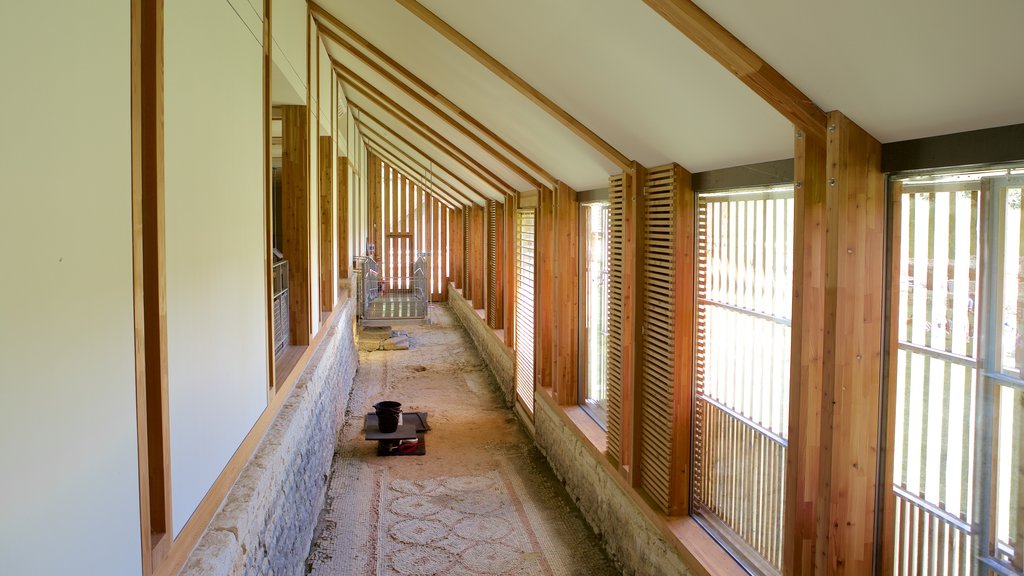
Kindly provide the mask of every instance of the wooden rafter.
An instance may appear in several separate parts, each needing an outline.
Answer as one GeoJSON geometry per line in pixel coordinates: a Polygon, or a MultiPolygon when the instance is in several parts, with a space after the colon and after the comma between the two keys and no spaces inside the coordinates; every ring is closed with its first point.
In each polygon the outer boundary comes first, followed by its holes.
{"type": "MultiPolygon", "coordinates": [[[[407,170],[414,173],[414,176],[419,177],[420,172],[416,170],[430,171],[429,169],[406,153],[396,148],[385,140],[372,137],[371,135],[364,131],[363,137],[366,144],[376,149],[400,159],[405,163],[407,170]]],[[[437,183],[443,184],[448,190],[443,193],[442,199],[449,201],[455,206],[459,206],[474,202],[459,191],[449,182],[438,175],[434,174],[437,183]]]]}
{"type": "Polygon", "coordinates": [[[631,166],[630,160],[624,155],[527,82],[425,7],[415,0],[395,0],[451,42],[483,65],[489,70],[529,99],[621,169],[629,170],[631,166]]]}
{"type": "MultiPolygon", "coordinates": [[[[550,185],[554,185],[555,179],[538,165],[498,136],[477,120],[457,107],[453,103],[385,54],[374,47],[328,14],[323,18],[343,29],[359,43],[389,66],[449,110],[451,116],[411,87],[406,82],[387,71],[384,67],[340,35],[324,25],[318,28],[321,34],[346,50],[404,92],[468,138],[472,140],[511,170],[517,173],[535,187],[539,187],[540,183],[534,174],[540,175],[550,185]],[[461,119],[483,134],[532,171],[532,173],[506,157],[474,132],[455,119],[461,119]]],[[[323,9],[318,7],[318,14],[323,14],[323,9]]]]}
{"type": "Polygon", "coordinates": [[[335,61],[334,66],[348,84],[365,97],[438,148],[445,151],[484,181],[503,194],[515,194],[517,190],[463,150],[371,84],[343,65],[335,61]]]}
{"type": "MultiPolygon", "coordinates": [[[[434,166],[444,171],[465,187],[482,201],[487,198],[456,174],[444,166],[439,164],[431,157],[422,153],[420,149],[413,146],[396,134],[390,133],[418,153],[434,166]]],[[[374,130],[360,118],[358,121],[363,131],[363,134],[371,139],[383,142],[390,142],[391,138],[374,130]]],[[[361,116],[364,115],[379,124],[379,122],[371,116],[361,111],[361,116]]],[[[460,196],[466,197],[466,202],[477,202],[460,193],[460,196]]],[[[417,165],[426,170],[422,163],[416,162],[417,165]]],[[[448,185],[457,190],[458,188],[446,181],[448,185]]]]}
{"type": "Polygon", "coordinates": [[[454,209],[462,204],[454,200],[444,192],[435,187],[431,188],[414,170],[393,152],[386,149],[373,142],[366,141],[365,146],[375,154],[383,164],[389,165],[408,179],[420,187],[431,192],[437,199],[447,206],[454,209]]]}
{"type": "MultiPolygon", "coordinates": [[[[693,2],[689,0],[643,0],[646,4],[737,77],[808,136],[821,143],[825,142],[826,113],[777,71],[693,2]]],[[[403,4],[408,0],[397,0],[403,4]]]]}
{"type": "MultiPolygon", "coordinates": [[[[457,180],[474,194],[480,197],[481,201],[487,198],[477,190],[468,182],[460,176],[437,161],[408,139],[397,132],[376,117],[357,105],[351,104],[352,108],[359,112],[359,116],[368,118],[389,132],[391,136],[398,140],[434,165],[438,166],[457,180]]],[[[359,126],[365,129],[370,129],[366,122],[360,122],[359,126]]]]}

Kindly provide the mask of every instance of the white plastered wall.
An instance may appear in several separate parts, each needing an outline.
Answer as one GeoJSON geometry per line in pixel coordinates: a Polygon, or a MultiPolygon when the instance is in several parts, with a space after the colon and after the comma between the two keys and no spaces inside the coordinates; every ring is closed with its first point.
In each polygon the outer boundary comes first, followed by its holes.
{"type": "Polygon", "coordinates": [[[174,532],[179,532],[265,408],[268,388],[263,197],[262,68],[261,36],[255,36],[226,1],[178,0],[165,5],[165,184],[167,320],[171,471],[174,532]]]}
{"type": "Polygon", "coordinates": [[[0,2],[0,67],[5,79],[0,101],[5,117],[0,139],[4,183],[0,188],[0,234],[5,270],[0,288],[0,546],[0,574],[140,574],[141,566],[138,453],[135,398],[131,202],[131,105],[130,12],[128,3],[118,0],[62,3],[59,10],[44,2],[0,2]]]}

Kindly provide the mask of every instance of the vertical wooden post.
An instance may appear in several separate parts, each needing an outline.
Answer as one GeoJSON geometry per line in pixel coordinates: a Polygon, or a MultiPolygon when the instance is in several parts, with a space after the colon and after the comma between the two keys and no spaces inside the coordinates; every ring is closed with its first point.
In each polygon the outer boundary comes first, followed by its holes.
{"type": "Polygon", "coordinates": [[[555,299],[554,263],[556,250],[555,243],[555,230],[556,226],[554,206],[554,190],[543,186],[539,191],[536,231],[537,254],[539,258],[539,276],[535,288],[537,296],[536,321],[536,332],[535,336],[536,348],[535,369],[538,373],[536,381],[540,387],[551,388],[554,381],[554,371],[555,329],[554,325],[555,299]]]}
{"type": "Polygon", "coordinates": [[[472,286],[471,290],[473,307],[478,310],[485,308],[484,274],[485,276],[484,240],[485,228],[484,207],[474,204],[471,208],[470,239],[471,257],[469,263],[472,286]]]}
{"type": "Polygon", "coordinates": [[[452,223],[449,250],[450,250],[451,266],[454,284],[457,289],[463,289],[463,263],[464,259],[463,250],[463,218],[464,210],[460,208],[452,211],[452,223]]]}
{"type": "Polygon", "coordinates": [[[517,231],[516,224],[516,214],[518,207],[518,196],[508,198],[505,205],[504,242],[504,272],[502,282],[505,287],[504,294],[504,326],[505,344],[511,349],[514,345],[514,331],[515,325],[514,318],[516,303],[516,278],[515,274],[516,262],[516,253],[515,240],[517,231]]]}
{"type": "Polygon", "coordinates": [[[795,191],[795,228],[794,233],[792,325],[789,442],[787,453],[784,542],[783,567],[787,574],[806,575],[815,573],[820,461],[822,442],[821,416],[822,398],[822,378],[825,314],[826,226],[826,150],[824,144],[808,137],[798,128],[795,133],[794,183],[795,191]]]}
{"type": "Polygon", "coordinates": [[[505,327],[504,320],[504,301],[505,247],[505,204],[500,202],[494,202],[495,217],[491,225],[494,229],[490,231],[494,238],[493,254],[491,256],[495,261],[491,264],[495,270],[493,286],[489,287],[493,292],[494,308],[491,313],[493,317],[489,319],[491,327],[495,329],[501,329],[505,327]]]}
{"type": "Polygon", "coordinates": [[[576,199],[576,192],[560,181],[554,195],[555,226],[554,237],[554,296],[556,304],[554,311],[554,324],[555,360],[554,389],[556,401],[563,405],[578,404],[578,322],[578,305],[579,295],[578,272],[579,253],[578,246],[578,223],[579,205],[576,199]]]}
{"type": "Polygon", "coordinates": [[[797,214],[796,245],[804,248],[795,257],[790,441],[787,480],[787,526],[784,545],[786,572],[796,574],[870,574],[875,564],[875,533],[879,461],[878,442],[881,420],[881,371],[885,269],[886,205],[880,164],[881,144],[838,111],[829,113],[824,168],[820,147],[798,133],[796,142],[797,214]]]}
{"type": "Polygon", "coordinates": [[[673,405],[671,481],[668,514],[673,516],[684,515],[688,512],[690,500],[691,472],[692,413],[695,351],[696,253],[696,198],[692,188],[692,174],[678,165],[673,165],[674,196],[677,207],[673,214],[676,239],[674,248],[676,264],[673,279],[675,288],[674,303],[674,361],[676,389],[673,398],[673,405]]]}
{"type": "Polygon", "coordinates": [[[335,276],[333,251],[334,229],[333,223],[334,209],[334,197],[333,142],[331,136],[319,136],[319,159],[318,163],[319,175],[320,249],[320,281],[321,311],[330,311],[334,310],[335,296],[335,276]]]}
{"type": "Polygon", "coordinates": [[[337,183],[338,193],[337,197],[338,209],[338,231],[337,235],[338,249],[338,278],[347,278],[349,274],[349,264],[350,260],[348,236],[349,232],[348,217],[349,212],[348,157],[338,157],[337,183]]]}
{"type": "Polygon", "coordinates": [[[308,345],[311,336],[310,295],[309,196],[309,143],[308,114],[305,106],[282,106],[282,175],[281,179],[282,241],[282,250],[289,263],[289,307],[291,342],[297,345],[308,345]]]}
{"type": "Polygon", "coordinates": [[[166,556],[173,541],[171,496],[168,397],[164,203],[164,110],[163,103],[164,27],[164,0],[136,0],[131,3],[131,61],[132,192],[131,196],[136,398],[138,449],[142,573],[153,574],[166,556]]]}

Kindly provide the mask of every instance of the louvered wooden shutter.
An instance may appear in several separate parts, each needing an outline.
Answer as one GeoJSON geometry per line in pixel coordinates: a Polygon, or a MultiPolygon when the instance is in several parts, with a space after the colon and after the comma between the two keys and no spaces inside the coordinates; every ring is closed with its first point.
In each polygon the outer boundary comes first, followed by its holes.
{"type": "Polygon", "coordinates": [[[536,278],[536,251],[535,234],[536,212],[532,209],[521,209],[516,211],[516,236],[515,295],[516,299],[515,320],[516,384],[518,398],[532,415],[534,405],[535,371],[534,305],[536,278]]]}
{"type": "Polygon", "coordinates": [[[690,378],[689,326],[692,316],[692,268],[692,235],[684,224],[687,213],[692,218],[692,197],[684,198],[681,188],[683,172],[676,164],[650,170],[640,205],[641,214],[640,251],[640,311],[641,321],[638,401],[640,405],[636,434],[640,436],[638,457],[640,486],[663,513],[678,512],[680,491],[686,491],[687,478],[680,478],[676,470],[688,446],[679,446],[677,425],[684,399],[676,396],[683,378],[690,378]]]}
{"type": "Polygon", "coordinates": [[[609,188],[609,213],[607,255],[609,273],[608,286],[607,324],[608,329],[607,352],[607,452],[611,461],[618,464],[620,460],[622,401],[623,305],[624,239],[624,174],[610,177],[609,188]]]}
{"type": "Polygon", "coordinates": [[[487,287],[487,320],[490,327],[496,329],[501,328],[502,309],[500,243],[502,239],[501,229],[502,219],[502,212],[501,205],[495,201],[489,199],[487,209],[487,266],[488,270],[487,287]]]}

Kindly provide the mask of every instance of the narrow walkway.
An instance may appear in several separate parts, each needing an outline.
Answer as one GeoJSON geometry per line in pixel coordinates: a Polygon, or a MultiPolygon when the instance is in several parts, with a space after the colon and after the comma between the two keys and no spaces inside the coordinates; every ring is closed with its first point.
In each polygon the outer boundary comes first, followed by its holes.
{"type": "Polygon", "coordinates": [[[511,412],[503,406],[495,382],[462,327],[445,306],[431,306],[431,324],[403,327],[412,337],[413,350],[363,352],[333,464],[325,509],[322,513],[308,562],[309,573],[317,576],[412,575],[578,575],[599,576],[616,574],[593,533],[511,412]],[[361,439],[363,416],[375,402],[385,399],[401,401],[405,411],[427,411],[431,431],[426,434],[426,456],[377,457],[375,443],[361,439]]]}

